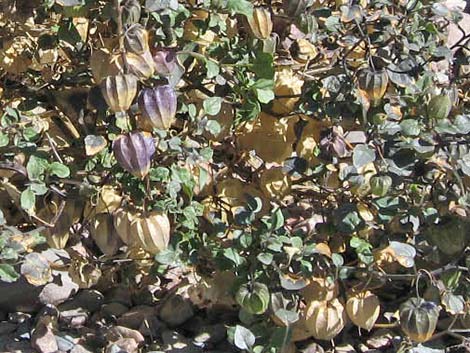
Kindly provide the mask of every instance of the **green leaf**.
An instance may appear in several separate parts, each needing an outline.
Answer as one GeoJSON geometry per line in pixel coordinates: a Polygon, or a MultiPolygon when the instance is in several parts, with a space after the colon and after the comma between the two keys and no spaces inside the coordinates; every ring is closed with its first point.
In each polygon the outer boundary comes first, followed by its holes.
{"type": "Polygon", "coordinates": [[[253,15],[253,11],[254,7],[252,3],[250,1],[246,0],[228,0],[227,2],[226,9],[234,13],[245,15],[245,16],[250,17],[253,15]]]}
{"type": "Polygon", "coordinates": [[[207,72],[207,78],[211,79],[212,78],[216,77],[219,73],[220,71],[218,64],[211,60],[207,60],[205,61],[205,65],[207,72]]]}
{"type": "Polygon", "coordinates": [[[8,145],[9,143],[9,138],[7,134],[0,133],[0,147],[3,147],[8,145]]]}
{"type": "Polygon", "coordinates": [[[258,260],[265,265],[269,265],[272,263],[273,259],[273,255],[270,253],[259,253],[257,257],[258,260]]]}
{"type": "Polygon", "coordinates": [[[272,90],[266,89],[256,89],[256,93],[257,97],[260,102],[261,103],[266,104],[273,100],[275,97],[274,93],[272,90]]]}
{"type": "Polygon", "coordinates": [[[287,310],[283,308],[282,308],[278,310],[273,314],[287,326],[297,321],[298,321],[299,317],[298,313],[294,311],[287,310]]]}
{"type": "Polygon", "coordinates": [[[236,347],[242,350],[251,350],[255,342],[256,338],[254,334],[249,330],[243,326],[237,325],[235,329],[234,338],[234,343],[236,347]]]}
{"type": "Polygon", "coordinates": [[[35,195],[32,189],[28,187],[28,188],[24,190],[21,194],[20,199],[21,207],[25,210],[29,212],[33,210],[35,205],[36,199],[35,195]]]}
{"type": "Polygon", "coordinates": [[[36,180],[42,180],[46,170],[48,166],[48,163],[46,159],[35,155],[32,155],[29,159],[26,167],[29,179],[33,181],[36,180]]]}
{"type": "Polygon", "coordinates": [[[1,280],[8,283],[14,282],[19,278],[19,274],[17,273],[12,265],[6,264],[0,264],[0,280],[1,280]]]}
{"type": "Polygon", "coordinates": [[[272,54],[268,53],[258,52],[256,55],[255,59],[251,68],[254,73],[260,78],[269,80],[273,80],[275,72],[273,64],[274,60],[272,54]]]}
{"type": "Polygon", "coordinates": [[[353,153],[353,163],[356,168],[360,168],[371,162],[375,161],[376,156],[375,151],[364,144],[359,144],[354,148],[353,153]]]}
{"type": "Polygon", "coordinates": [[[221,108],[223,98],[219,97],[208,97],[203,103],[203,107],[207,115],[215,115],[219,113],[221,108]]]}
{"type": "Polygon", "coordinates": [[[70,171],[68,167],[58,162],[54,162],[49,165],[49,172],[53,175],[55,175],[60,178],[66,178],[70,176],[70,171]]]}

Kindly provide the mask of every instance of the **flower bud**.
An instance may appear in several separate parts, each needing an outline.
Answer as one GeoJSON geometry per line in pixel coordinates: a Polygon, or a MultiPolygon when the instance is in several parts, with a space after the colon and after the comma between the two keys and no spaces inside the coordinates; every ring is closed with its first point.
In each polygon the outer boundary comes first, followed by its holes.
{"type": "Polygon", "coordinates": [[[113,112],[122,112],[128,110],[137,92],[137,80],[135,76],[130,74],[122,74],[124,75],[109,76],[104,79],[101,84],[101,89],[107,104],[113,112]]]}
{"type": "Polygon", "coordinates": [[[121,167],[135,176],[142,179],[148,174],[152,157],[155,152],[155,147],[153,138],[145,136],[142,132],[134,132],[128,134],[119,136],[113,143],[113,151],[116,158],[121,167]]]}
{"type": "Polygon", "coordinates": [[[272,31],[273,25],[270,12],[266,9],[262,8],[255,8],[252,17],[249,17],[248,20],[249,25],[255,37],[259,39],[266,39],[270,37],[272,31]]]}
{"type": "Polygon", "coordinates": [[[175,117],[177,105],[177,99],[176,94],[172,87],[168,85],[164,85],[151,89],[144,89],[141,93],[138,100],[139,107],[146,122],[155,128],[162,129],[169,129],[175,117]]]}
{"type": "Polygon", "coordinates": [[[149,51],[149,46],[148,41],[149,43],[148,33],[141,24],[134,24],[125,32],[124,39],[124,44],[126,51],[131,53],[138,54],[142,54],[145,52],[149,51]]]}
{"type": "Polygon", "coordinates": [[[175,70],[178,65],[175,52],[171,50],[167,50],[163,49],[156,52],[153,58],[155,65],[155,71],[159,74],[164,76],[168,76],[175,70]]]}
{"type": "Polygon", "coordinates": [[[140,20],[141,14],[141,6],[138,0],[126,0],[122,7],[122,14],[123,24],[127,25],[131,25],[136,23],[140,20]]]}

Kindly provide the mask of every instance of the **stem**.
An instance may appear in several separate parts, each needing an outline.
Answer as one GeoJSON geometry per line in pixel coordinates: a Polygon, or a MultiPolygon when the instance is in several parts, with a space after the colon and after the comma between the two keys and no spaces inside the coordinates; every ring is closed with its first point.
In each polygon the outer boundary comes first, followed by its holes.
{"type": "Polygon", "coordinates": [[[123,25],[122,18],[122,8],[120,4],[120,0],[115,0],[115,7],[117,14],[116,22],[117,24],[117,31],[119,42],[119,49],[121,56],[123,64],[123,73],[126,73],[128,70],[127,66],[127,62],[125,54],[124,41],[123,25]]]}

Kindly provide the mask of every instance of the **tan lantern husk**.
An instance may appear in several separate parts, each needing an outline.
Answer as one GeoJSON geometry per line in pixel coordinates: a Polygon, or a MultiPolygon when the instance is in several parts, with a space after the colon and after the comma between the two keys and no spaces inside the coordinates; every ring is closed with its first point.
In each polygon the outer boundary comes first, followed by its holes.
{"type": "Polygon", "coordinates": [[[100,84],[102,80],[108,76],[114,76],[120,74],[120,69],[116,62],[115,58],[108,50],[104,48],[99,48],[101,49],[94,50],[90,57],[90,66],[93,76],[95,83],[100,84]]]}
{"type": "Polygon", "coordinates": [[[209,12],[205,10],[199,10],[194,11],[189,19],[184,23],[183,39],[188,41],[192,41],[203,46],[209,46],[216,38],[216,34],[212,30],[208,29],[203,33],[201,33],[200,29],[195,25],[194,21],[207,21],[209,17],[209,12]]]}
{"type": "Polygon", "coordinates": [[[308,302],[315,301],[320,301],[331,300],[337,297],[339,292],[338,283],[335,281],[330,281],[326,278],[318,277],[313,277],[309,279],[309,283],[306,287],[301,290],[301,294],[304,299],[308,302]]]}
{"type": "MultiPolygon", "coordinates": [[[[53,248],[61,249],[65,248],[69,239],[71,234],[70,229],[72,225],[80,221],[83,210],[83,204],[76,200],[70,200],[65,202],[62,212],[52,228],[46,228],[43,234],[45,235],[48,245],[53,248]]],[[[49,222],[55,219],[58,212],[60,212],[60,203],[56,201],[49,202],[48,206],[42,209],[38,213],[39,217],[49,222]]]]}
{"type": "Polygon", "coordinates": [[[241,129],[237,131],[239,147],[243,150],[254,150],[258,156],[266,162],[271,162],[282,163],[286,158],[290,157],[293,151],[293,144],[295,137],[294,125],[299,120],[298,116],[280,119],[262,112],[255,121],[247,124],[241,129]]]}
{"type": "Polygon", "coordinates": [[[151,54],[149,50],[145,52],[140,54],[129,52],[125,54],[126,61],[127,67],[130,73],[134,74],[139,80],[144,80],[149,78],[153,76],[155,72],[155,63],[151,54]]]}
{"type": "Polygon", "coordinates": [[[132,236],[136,237],[137,244],[146,251],[152,254],[155,254],[167,248],[170,238],[170,232],[171,228],[169,218],[165,213],[157,211],[153,211],[145,215],[141,214],[135,218],[131,225],[131,232],[132,236]]]}
{"type": "Polygon", "coordinates": [[[289,68],[285,68],[275,73],[275,83],[274,92],[276,97],[272,105],[272,111],[277,114],[289,114],[293,111],[295,106],[299,100],[302,89],[304,82],[301,78],[294,74],[294,72],[289,68]],[[294,97],[276,98],[279,96],[294,96],[299,95],[298,97],[294,97]]]}
{"type": "Polygon", "coordinates": [[[425,342],[431,338],[436,328],[439,315],[440,308],[432,302],[428,302],[421,298],[411,298],[400,306],[400,325],[404,333],[414,341],[417,342],[425,342]]]}
{"type": "Polygon", "coordinates": [[[126,209],[121,208],[116,211],[113,216],[114,217],[113,222],[116,232],[119,237],[125,245],[131,246],[136,244],[136,239],[132,237],[132,224],[137,217],[136,213],[126,209]]]}
{"type": "Polygon", "coordinates": [[[384,95],[387,89],[389,81],[387,71],[383,69],[384,70],[363,69],[358,73],[357,80],[359,89],[361,90],[373,105],[377,104],[384,95]]]}
{"type": "Polygon", "coordinates": [[[307,328],[314,338],[322,340],[331,340],[341,332],[347,319],[344,307],[339,300],[335,298],[335,299],[328,301],[313,301],[308,303],[305,316],[306,320],[306,326],[307,328]]]}
{"type": "Polygon", "coordinates": [[[369,331],[372,329],[379,316],[380,312],[380,302],[377,296],[369,291],[363,291],[354,293],[349,297],[346,303],[346,309],[348,316],[355,325],[369,331]]]}
{"type": "Polygon", "coordinates": [[[90,234],[92,238],[95,242],[99,249],[106,255],[111,256],[117,253],[122,243],[114,227],[113,221],[113,217],[111,214],[103,213],[98,214],[92,219],[90,227],[90,234]]]}
{"type": "Polygon", "coordinates": [[[123,75],[111,76],[106,77],[101,83],[101,89],[106,102],[112,111],[116,113],[127,111],[130,107],[137,93],[137,78],[131,74],[121,74],[123,75]]]}
{"type": "Polygon", "coordinates": [[[268,9],[262,8],[255,8],[251,17],[248,17],[248,22],[251,30],[253,34],[256,38],[264,40],[270,37],[273,27],[273,23],[271,19],[271,14],[268,9]]]}
{"type": "Polygon", "coordinates": [[[301,38],[295,41],[292,46],[291,50],[293,56],[295,60],[301,63],[306,63],[313,59],[318,55],[318,51],[315,45],[306,39],[301,38]]]}
{"type": "Polygon", "coordinates": [[[143,54],[150,51],[149,44],[149,37],[148,33],[144,28],[144,27],[139,24],[135,24],[130,27],[126,32],[124,36],[124,45],[127,53],[143,54]]]}

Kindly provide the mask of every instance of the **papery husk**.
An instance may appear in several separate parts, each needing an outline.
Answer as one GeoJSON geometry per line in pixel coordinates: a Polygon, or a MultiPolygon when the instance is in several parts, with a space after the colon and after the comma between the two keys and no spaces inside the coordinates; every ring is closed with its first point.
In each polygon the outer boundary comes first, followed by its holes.
{"type": "Polygon", "coordinates": [[[271,14],[268,9],[258,7],[253,10],[253,15],[250,17],[248,17],[248,21],[251,31],[256,38],[264,40],[270,37],[273,27],[273,23],[271,19],[271,14]]]}
{"type": "Polygon", "coordinates": [[[361,292],[353,293],[348,299],[346,303],[346,309],[348,316],[355,325],[366,330],[370,331],[373,327],[379,316],[380,312],[380,302],[377,296],[369,291],[363,291],[361,292]]]}
{"type": "Polygon", "coordinates": [[[100,213],[95,216],[92,220],[90,226],[90,234],[92,238],[102,253],[108,256],[111,256],[117,253],[119,249],[122,245],[122,242],[116,231],[114,227],[113,220],[113,215],[105,213],[100,213]]]}
{"type": "Polygon", "coordinates": [[[101,89],[105,100],[111,110],[116,113],[119,112],[124,112],[129,109],[137,93],[137,81],[136,76],[129,74],[123,74],[125,75],[110,76],[106,77],[101,83],[101,89]]]}
{"type": "Polygon", "coordinates": [[[285,68],[275,73],[275,83],[274,92],[276,97],[272,105],[272,111],[277,114],[291,114],[300,98],[304,81],[298,76],[289,68],[285,68]],[[292,96],[295,95],[299,95],[299,97],[295,97],[277,98],[277,96],[292,96]]]}
{"type": "Polygon", "coordinates": [[[274,167],[269,169],[265,169],[260,176],[260,187],[262,191],[267,198],[280,199],[284,198],[285,196],[289,194],[291,187],[291,177],[284,173],[282,167],[274,167]]]}
{"type": "Polygon", "coordinates": [[[338,299],[334,299],[330,301],[313,301],[308,303],[305,316],[306,318],[306,326],[314,338],[322,340],[331,340],[341,332],[347,319],[344,307],[338,299]]]}
{"type": "Polygon", "coordinates": [[[202,46],[208,46],[216,39],[216,35],[213,31],[209,29],[202,33],[200,31],[198,27],[194,23],[194,21],[206,21],[209,17],[209,13],[205,10],[193,10],[191,17],[184,23],[183,39],[194,42],[202,46]]]}
{"type": "Polygon", "coordinates": [[[132,235],[136,237],[137,243],[143,249],[148,252],[154,254],[166,249],[169,243],[171,227],[168,216],[162,212],[154,211],[144,215],[142,214],[135,218],[135,219],[131,226],[132,235]]]}
{"type": "Polygon", "coordinates": [[[237,131],[239,147],[244,150],[254,150],[258,156],[266,162],[272,162],[281,163],[286,159],[291,156],[293,149],[292,145],[295,140],[294,124],[299,120],[298,116],[287,118],[277,118],[262,112],[255,121],[246,125],[237,131]]]}

